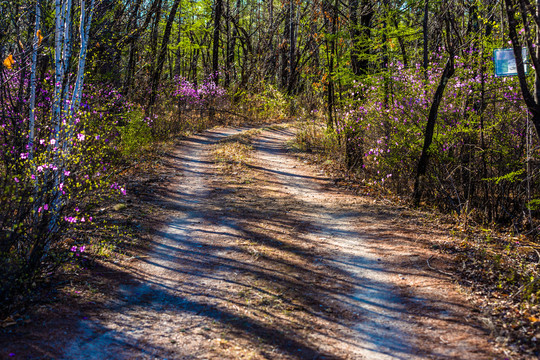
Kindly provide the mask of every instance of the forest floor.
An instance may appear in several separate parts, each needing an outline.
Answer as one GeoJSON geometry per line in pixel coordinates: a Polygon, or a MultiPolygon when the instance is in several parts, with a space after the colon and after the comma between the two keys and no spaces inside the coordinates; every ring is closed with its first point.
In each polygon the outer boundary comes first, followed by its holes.
{"type": "Polygon", "coordinates": [[[57,301],[42,305],[28,317],[26,323],[0,335],[1,358],[39,359],[428,359],[494,359],[519,358],[497,343],[474,308],[472,299],[448,276],[450,258],[436,250],[434,245],[448,241],[448,234],[434,226],[424,226],[411,210],[339,189],[325,173],[289,152],[287,144],[294,138],[294,127],[284,124],[255,129],[241,128],[216,128],[181,140],[166,161],[160,182],[152,189],[138,188],[137,200],[126,209],[140,202],[153,202],[155,211],[138,219],[151,230],[152,236],[128,258],[98,264],[81,272],[77,281],[66,284],[57,301]]]}

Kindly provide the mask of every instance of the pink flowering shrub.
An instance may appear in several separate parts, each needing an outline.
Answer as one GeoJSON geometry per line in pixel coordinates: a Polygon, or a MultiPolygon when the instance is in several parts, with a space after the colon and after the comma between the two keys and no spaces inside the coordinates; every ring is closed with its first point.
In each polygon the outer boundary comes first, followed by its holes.
{"type": "Polygon", "coordinates": [[[186,109],[189,108],[195,109],[200,108],[208,108],[211,106],[219,106],[224,102],[226,95],[226,90],[222,87],[216,84],[211,75],[200,84],[197,87],[197,85],[182,78],[176,78],[176,89],[173,96],[184,105],[186,109]]]}
{"type": "MultiPolygon", "coordinates": [[[[527,202],[525,184],[527,115],[516,78],[496,78],[490,69],[482,74],[477,61],[487,61],[466,53],[456,59],[456,73],[448,82],[438,114],[431,154],[427,200],[460,212],[475,209],[491,209],[482,214],[484,220],[510,220],[523,214],[527,202]]],[[[345,162],[361,175],[366,185],[381,187],[398,194],[411,194],[416,168],[423,144],[425,126],[433,95],[442,73],[442,59],[436,57],[425,81],[420,66],[406,69],[399,61],[390,65],[390,72],[353,83],[349,91],[349,99],[354,99],[340,109],[336,131],[344,141],[343,149],[345,162]]],[[[538,162],[537,135],[531,136],[531,162],[538,162]]]]}
{"type": "MultiPolygon", "coordinates": [[[[0,265],[4,275],[0,281],[0,303],[8,302],[36,276],[58,265],[57,260],[66,258],[60,253],[69,251],[60,246],[61,234],[66,234],[94,222],[90,207],[101,199],[117,194],[125,194],[126,190],[123,185],[111,184],[113,164],[116,160],[118,137],[117,125],[130,110],[118,92],[106,86],[90,84],[85,87],[80,108],[72,118],[61,118],[60,132],[55,135],[54,126],[51,122],[52,82],[50,74],[46,72],[37,84],[34,131],[32,140],[29,123],[29,105],[25,90],[28,86],[27,78],[16,76],[16,71],[1,69],[0,74],[0,83],[3,87],[0,92],[0,197],[0,265]]],[[[85,247],[85,239],[79,239],[77,254],[83,254],[85,247]]]]}
{"type": "Polygon", "coordinates": [[[175,135],[183,131],[190,130],[196,130],[207,128],[210,120],[218,121],[221,119],[230,115],[227,111],[230,106],[230,101],[225,89],[219,85],[214,81],[212,75],[200,82],[190,81],[184,78],[175,77],[171,82],[163,82],[160,86],[156,103],[159,104],[154,114],[146,117],[142,120],[150,127],[153,138],[164,138],[175,135]],[[210,116],[212,111],[214,116],[210,116]]]}

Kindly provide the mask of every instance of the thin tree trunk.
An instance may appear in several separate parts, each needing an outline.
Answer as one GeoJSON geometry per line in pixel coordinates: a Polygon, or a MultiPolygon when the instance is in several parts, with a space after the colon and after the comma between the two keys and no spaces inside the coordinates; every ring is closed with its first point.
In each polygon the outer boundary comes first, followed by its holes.
{"type": "Polygon", "coordinates": [[[41,15],[40,0],[37,0],[35,13],[36,13],[35,25],[33,41],[32,60],[31,70],[30,87],[30,98],[29,131],[29,138],[28,142],[29,148],[29,158],[32,159],[33,157],[33,151],[35,119],[35,106],[36,84],[36,78],[37,56],[39,45],[40,40],[37,33],[40,29],[40,19],[41,15]]]}
{"type": "Polygon", "coordinates": [[[424,71],[424,77],[427,82],[428,55],[428,18],[429,4],[429,0],[425,0],[424,10],[423,25],[423,62],[422,67],[424,71]]]}
{"type": "Polygon", "coordinates": [[[431,105],[427,121],[422,152],[418,163],[414,187],[413,199],[416,206],[420,203],[423,190],[424,180],[429,162],[430,148],[433,140],[434,128],[438,114],[438,110],[448,81],[454,73],[454,54],[450,53],[449,58],[446,63],[445,67],[442,74],[431,105]]]}
{"type": "Polygon", "coordinates": [[[226,5],[226,30],[225,28],[226,34],[226,52],[224,56],[226,64],[224,85],[227,89],[229,87],[231,76],[231,69],[234,58],[233,59],[234,54],[231,48],[232,43],[231,28],[231,18],[232,16],[230,6],[230,0],[227,0],[226,5]]]}
{"type": "Polygon", "coordinates": [[[352,46],[351,51],[351,65],[353,73],[358,76],[361,75],[361,71],[359,57],[359,49],[360,35],[360,31],[358,27],[358,0],[349,0],[349,9],[350,29],[352,46]]]}
{"type": "MultiPolygon", "coordinates": [[[[288,74],[289,66],[289,61],[292,59],[289,59],[290,34],[292,17],[291,11],[291,7],[289,5],[286,11],[283,36],[283,41],[281,47],[281,75],[280,73],[281,81],[281,88],[286,90],[288,83],[288,79],[290,74],[288,74]]],[[[290,2],[295,0],[289,0],[290,2]]]]}
{"type": "Polygon", "coordinates": [[[274,39],[273,41],[274,35],[274,31],[276,24],[274,24],[274,5],[273,0],[269,0],[268,3],[269,9],[268,7],[269,15],[269,28],[270,36],[268,40],[268,51],[269,55],[266,67],[266,78],[275,80],[276,72],[277,60],[275,52],[274,39]]]}
{"type": "MultiPolygon", "coordinates": [[[[408,58],[406,50],[405,41],[404,43],[403,37],[398,35],[397,38],[401,53],[402,53],[402,59],[404,67],[407,68],[408,66],[408,58]]],[[[399,28],[399,23],[397,17],[393,14],[392,18],[394,26],[396,30],[396,32],[399,28]]]]}
{"type": "Polygon", "coordinates": [[[296,80],[296,18],[296,9],[294,5],[294,1],[290,1],[290,30],[289,37],[290,35],[289,46],[289,65],[288,82],[287,93],[292,94],[295,86],[296,80]]]}
{"type": "MultiPolygon", "coordinates": [[[[222,6],[223,8],[222,0],[215,0],[215,6],[213,39],[212,64],[212,78],[216,85],[219,83],[219,62],[218,64],[219,56],[219,45],[220,29],[220,25],[222,14],[222,6]]],[[[215,116],[215,110],[210,99],[211,104],[209,108],[209,120],[212,121],[215,116]]]]}
{"type": "Polygon", "coordinates": [[[161,75],[165,60],[171,32],[175,16],[181,0],[175,0],[168,17],[167,23],[165,28],[160,51],[155,69],[151,81],[151,93],[149,99],[149,103],[147,109],[147,116],[153,113],[153,109],[157,95],[157,92],[161,75]]]}
{"type": "Polygon", "coordinates": [[[328,118],[327,119],[327,129],[332,130],[334,129],[334,119],[335,93],[333,76],[334,78],[334,66],[335,44],[335,37],[333,36],[336,32],[337,9],[326,0],[324,12],[329,14],[332,18],[330,20],[326,14],[325,16],[325,20],[327,27],[330,27],[331,39],[326,41],[326,47],[328,68],[327,101],[328,118]]]}
{"type": "Polygon", "coordinates": [[[219,65],[218,61],[219,57],[219,45],[220,29],[220,25],[222,13],[222,0],[216,0],[215,3],[214,31],[213,34],[213,49],[212,56],[213,54],[212,63],[212,69],[214,80],[217,84],[219,80],[219,65]]]}
{"type": "MultiPolygon", "coordinates": [[[[507,18],[508,20],[508,32],[511,40],[516,63],[516,67],[522,95],[525,103],[532,116],[532,121],[535,127],[538,136],[540,137],[540,92],[539,71],[538,66],[534,66],[536,75],[534,94],[531,94],[528,85],[524,69],[524,65],[522,53],[522,47],[516,30],[517,24],[515,16],[515,3],[511,0],[505,0],[507,18]]],[[[537,63],[539,58],[538,47],[536,47],[536,52],[530,54],[534,64],[537,63]]],[[[537,26],[537,33],[539,31],[537,26]]]]}
{"type": "Polygon", "coordinates": [[[156,13],[153,24],[152,23],[151,36],[151,42],[150,46],[151,52],[152,55],[157,53],[158,40],[159,30],[159,23],[160,21],[162,8],[163,0],[157,0],[157,4],[156,13]]]}
{"type": "MultiPolygon", "coordinates": [[[[181,55],[182,52],[178,46],[178,48],[176,52],[176,58],[175,63],[174,72],[176,76],[180,77],[181,71],[182,56],[181,55]]],[[[180,2],[178,14],[178,26],[177,41],[177,45],[181,43],[182,37],[182,11],[181,13],[182,6],[181,2],[180,2]]]]}
{"type": "Polygon", "coordinates": [[[368,73],[369,60],[367,56],[370,50],[370,46],[369,42],[371,37],[371,23],[374,13],[372,4],[365,0],[362,3],[362,11],[360,17],[360,23],[358,23],[358,10],[359,0],[350,0],[349,5],[349,13],[351,25],[351,36],[352,40],[351,59],[351,66],[354,74],[358,76],[364,75],[368,73]]]}

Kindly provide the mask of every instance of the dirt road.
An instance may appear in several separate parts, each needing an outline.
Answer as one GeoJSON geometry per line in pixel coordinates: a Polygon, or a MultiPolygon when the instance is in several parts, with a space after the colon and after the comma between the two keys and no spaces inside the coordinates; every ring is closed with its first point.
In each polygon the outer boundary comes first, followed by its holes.
{"type": "Polygon", "coordinates": [[[129,280],[120,286],[115,300],[98,316],[80,320],[73,334],[67,334],[62,346],[62,359],[454,359],[504,359],[487,332],[475,319],[464,295],[459,293],[448,277],[427,267],[425,262],[433,253],[421,245],[422,237],[445,236],[435,232],[419,234],[417,229],[403,221],[407,212],[338,190],[325,175],[287,152],[286,144],[293,136],[293,128],[281,127],[241,136],[247,129],[215,129],[183,140],[170,160],[170,172],[176,174],[168,195],[162,199],[163,206],[174,210],[174,215],[167,225],[156,232],[150,252],[134,264],[129,280]],[[242,165],[219,170],[215,162],[215,151],[220,147],[246,152],[242,165]]]}

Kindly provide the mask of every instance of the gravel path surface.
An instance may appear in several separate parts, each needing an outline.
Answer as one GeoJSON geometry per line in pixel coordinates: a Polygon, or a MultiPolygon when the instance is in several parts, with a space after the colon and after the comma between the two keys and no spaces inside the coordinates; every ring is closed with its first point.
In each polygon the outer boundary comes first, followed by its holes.
{"type": "Polygon", "coordinates": [[[403,211],[337,189],[324,174],[288,153],[286,143],[294,137],[293,127],[283,126],[260,130],[247,137],[247,158],[226,172],[215,161],[215,149],[237,142],[234,138],[248,129],[217,128],[183,140],[170,159],[170,173],[175,174],[169,193],[160,200],[172,215],[167,225],[156,230],[149,254],[134,262],[126,281],[118,286],[112,300],[101,314],[80,320],[73,334],[63,334],[62,359],[434,359],[502,359],[488,333],[473,315],[473,310],[449,278],[425,267],[425,259],[436,254],[419,243],[422,237],[445,236],[437,233],[420,234],[419,229],[401,222],[403,211]]]}

